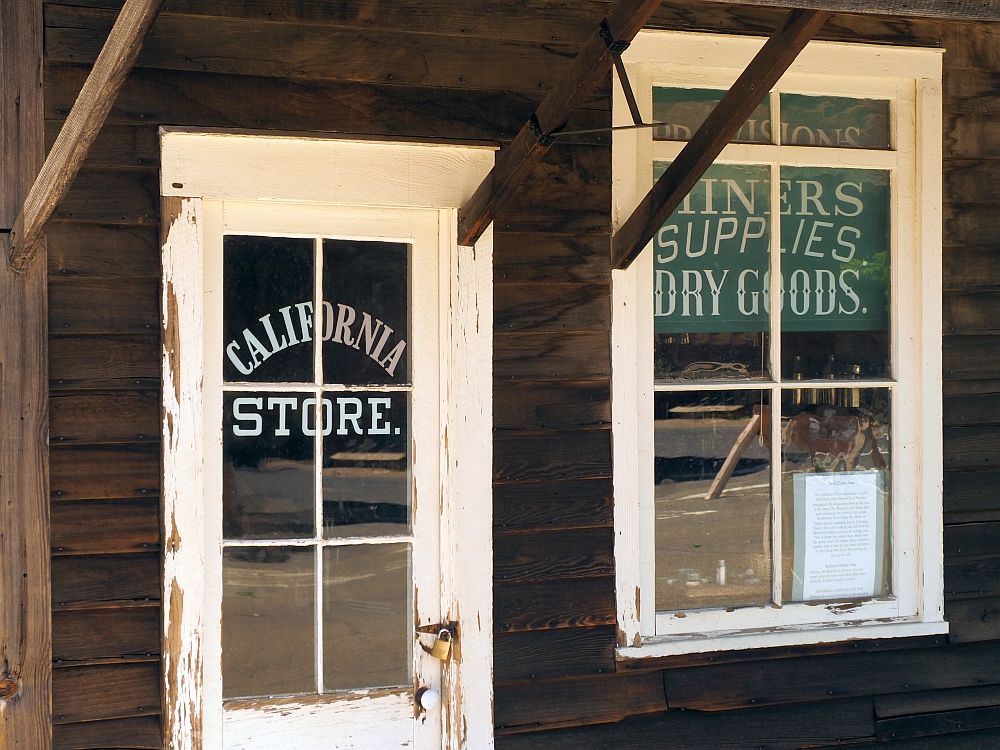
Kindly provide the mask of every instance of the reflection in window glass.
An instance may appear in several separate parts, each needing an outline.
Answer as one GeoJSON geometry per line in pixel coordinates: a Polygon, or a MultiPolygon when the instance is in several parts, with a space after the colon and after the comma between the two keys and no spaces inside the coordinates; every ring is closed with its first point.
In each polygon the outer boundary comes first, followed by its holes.
{"type": "Polygon", "coordinates": [[[889,173],[881,170],[843,169],[828,167],[782,167],[780,188],[782,293],[782,374],[785,379],[800,380],[837,378],[872,379],[889,377],[889,282],[890,276],[889,173]]]}
{"type": "Polygon", "coordinates": [[[314,444],[317,398],[305,393],[252,392],[228,392],[224,397],[223,440],[223,536],[229,539],[267,539],[312,537],[314,533],[314,444]]]}
{"type": "Polygon", "coordinates": [[[783,392],[782,412],[783,601],[800,601],[868,598],[890,593],[891,423],[889,391],[882,389],[806,388],[783,392]]]}
{"type": "Polygon", "coordinates": [[[222,651],[223,693],[224,698],[292,694],[316,691],[314,645],[315,613],[314,550],[310,548],[280,547],[229,547],[223,553],[222,651]]]}
{"type": "Polygon", "coordinates": [[[224,344],[223,371],[225,381],[278,382],[311,382],[313,378],[313,347],[312,340],[314,284],[314,239],[227,235],[223,242],[223,274],[224,278],[223,329],[224,344]]]}
{"type": "MultiPolygon", "coordinates": [[[[656,380],[683,380],[767,378],[769,256],[770,171],[766,165],[713,165],[654,237],[653,278],[654,350],[656,380]]],[[[668,165],[658,161],[654,165],[654,180],[668,165]]]]}
{"type": "Polygon", "coordinates": [[[890,147],[889,101],[828,96],[811,96],[785,93],[780,96],[782,130],[781,135],[781,144],[843,148],[886,149],[890,147]]]}
{"type": "Polygon", "coordinates": [[[323,400],[331,421],[324,433],[323,486],[323,512],[324,536],[365,536],[407,533],[409,526],[408,438],[408,394],[403,392],[325,392],[323,400]]]}
{"type": "MultiPolygon", "coordinates": [[[[685,141],[690,139],[722,99],[726,92],[721,90],[665,87],[653,87],[653,122],[662,123],[653,128],[653,140],[685,141]]],[[[738,143],[771,143],[770,94],[754,111],[732,141],[738,143]]]]}
{"type": "Polygon", "coordinates": [[[323,604],[324,678],[325,688],[331,690],[398,686],[410,683],[412,636],[410,590],[410,544],[381,544],[328,547],[323,550],[323,604]]]}
{"type": "Polygon", "coordinates": [[[409,339],[408,288],[409,245],[397,243],[326,239],[323,243],[323,373],[325,383],[354,385],[375,384],[404,384],[409,382],[409,359],[407,349],[409,339]]]}
{"type": "Polygon", "coordinates": [[[770,417],[767,391],[715,391],[711,392],[657,392],[654,397],[654,469],[656,610],[665,611],[762,604],[771,599],[771,514],[770,451],[767,441],[770,417]]]}

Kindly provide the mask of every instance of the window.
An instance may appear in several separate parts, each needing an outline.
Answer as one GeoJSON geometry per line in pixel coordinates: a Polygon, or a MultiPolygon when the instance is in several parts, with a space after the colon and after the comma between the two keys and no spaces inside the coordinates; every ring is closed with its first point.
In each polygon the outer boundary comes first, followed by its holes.
{"type": "MultiPolygon", "coordinates": [[[[813,42],[768,96],[629,270],[614,273],[613,400],[620,657],[628,657],[943,632],[941,553],[940,238],[940,53],[933,51],[813,42]]],[[[627,70],[649,128],[617,131],[614,144],[616,219],[622,223],[763,44],[757,39],[643,31],[625,55],[627,70]]],[[[616,113],[628,111],[617,88],[616,113]]]]}

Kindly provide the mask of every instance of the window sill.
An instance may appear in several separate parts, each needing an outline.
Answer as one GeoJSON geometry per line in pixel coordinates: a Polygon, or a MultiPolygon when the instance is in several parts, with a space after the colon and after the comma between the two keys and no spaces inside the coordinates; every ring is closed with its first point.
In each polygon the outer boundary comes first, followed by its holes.
{"type": "Polygon", "coordinates": [[[757,631],[733,631],[710,634],[701,633],[672,636],[659,636],[644,638],[640,646],[617,648],[616,659],[620,662],[636,662],[647,659],[716,652],[751,650],[789,646],[831,644],[865,640],[930,636],[947,634],[949,627],[946,621],[923,622],[905,620],[887,623],[883,622],[851,623],[834,626],[798,626],[786,629],[774,628],[757,631]]]}

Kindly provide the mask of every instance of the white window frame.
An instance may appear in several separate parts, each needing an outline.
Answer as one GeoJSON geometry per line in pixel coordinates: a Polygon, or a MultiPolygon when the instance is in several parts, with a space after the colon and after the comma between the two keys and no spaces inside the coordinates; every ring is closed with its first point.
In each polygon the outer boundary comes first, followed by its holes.
{"type": "MultiPolygon", "coordinates": [[[[440,588],[431,599],[441,601],[433,622],[459,622],[458,658],[441,665],[441,712],[428,718],[440,721],[443,749],[466,750],[493,748],[492,693],[492,265],[492,231],[487,231],[473,249],[457,245],[457,212],[494,165],[494,149],[489,147],[329,138],[240,135],[179,129],[161,130],[161,190],[164,222],[162,303],[164,596],[163,601],[165,724],[166,743],[176,750],[215,750],[222,747],[221,642],[221,522],[205,501],[212,484],[204,426],[213,403],[221,403],[221,394],[207,393],[212,376],[205,361],[208,308],[206,250],[224,231],[222,201],[243,212],[242,225],[273,212],[277,217],[290,206],[347,207],[358,209],[417,209],[437,215],[438,268],[439,402],[420,406],[437,412],[441,456],[434,473],[439,479],[440,523],[432,534],[441,538],[440,588]]],[[[320,224],[300,231],[323,234],[320,224]]],[[[339,719],[351,722],[350,710],[339,719]]]]}
{"type": "MultiPolygon", "coordinates": [[[[891,99],[893,149],[881,151],[796,146],[731,144],[716,162],[803,166],[832,166],[890,170],[891,174],[891,352],[895,379],[859,384],[891,389],[893,446],[892,597],[858,603],[793,604],[656,613],[654,597],[652,243],[627,270],[613,272],[612,385],[617,592],[620,659],[873,638],[916,636],[948,632],[943,617],[941,344],[942,120],[941,85],[942,51],[841,43],[811,42],[772,91],[891,99]]],[[[652,122],[652,86],[657,85],[728,90],[766,40],[760,38],[643,30],[623,57],[645,122],[652,122]]],[[[686,144],[653,140],[651,128],[616,131],[613,142],[614,224],[620,227],[652,186],[652,161],[671,161],[686,144]]],[[[769,390],[772,403],[780,403],[781,380],[700,383],[682,386],[686,390],[738,389],[769,390]]],[[[771,231],[772,299],[778,298],[778,232],[771,231]]],[[[617,122],[629,113],[621,87],[616,82],[614,108],[617,122]]],[[[769,338],[780,362],[780,321],[773,315],[769,338]]],[[[780,420],[772,420],[771,446],[780,446],[780,420]]],[[[772,461],[772,487],[780,487],[780,461],[772,461]]],[[[781,511],[772,512],[772,537],[780,535],[781,511]]],[[[778,207],[779,181],[771,179],[771,206],[778,207]]],[[[780,601],[780,579],[774,583],[774,601],[780,601]]],[[[772,121],[779,97],[772,96],[772,121]]]]}

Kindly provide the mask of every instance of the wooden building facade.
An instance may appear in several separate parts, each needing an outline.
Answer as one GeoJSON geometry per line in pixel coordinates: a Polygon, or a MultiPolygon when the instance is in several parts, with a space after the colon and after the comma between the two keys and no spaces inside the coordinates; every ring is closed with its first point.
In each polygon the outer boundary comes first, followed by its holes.
{"type": "MultiPolygon", "coordinates": [[[[911,637],[846,636],[826,642],[624,659],[617,588],[612,393],[613,124],[628,123],[628,110],[611,112],[617,84],[608,70],[546,155],[494,216],[492,230],[492,387],[492,503],[492,616],[492,682],[482,688],[492,711],[492,742],[501,750],[580,748],[793,748],[881,747],[909,750],[1000,747],[1000,479],[1000,389],[997,245],[1000,240],[1000,157],[995,120],[1000,111],[1000,35],[991,3],[888,3],[879,16],[864,2],[733,3],[664,0],[645,28],[766,38],[783,25],[791,6],[835,10],[815,37],[819,40],[943,50],[943,291],[943,441],[931,446],[943,459],[943,594],[947,632],[911,637]]],[[[164,216],[160,129],[302,138],[508,147],[610,11],[606,0],[491,1],[166,0],[85,161],[47,226],[47,273],[12,277],[0,285],[3,378],[20,362],[34,361],[49,399],[30,412],[48,424],[48,452],[36,456],[49,503],[44,535],[0,546],[0,565],[24,564],[26,589],[34,587],[31,550],[50,546],[51,607],[40,616],[8,590],[0,590],[0,623],[51,621],[51,670],[40,669],[31,626],[1,644],[0,746],[35,750],[50,727],[54,749],[200,747],[200,727],[183,738],[164,660],[164,557],[177,551],[164,510],[163,344],[163,246],[173,217],[164,216]],[[32,333],[16,311],[46,304],[47,326],[33,358],[11,349],[10,338],[32,333]]],[[[12,222],[48,148],[52,147],[122,7],[122,0],[4,0],[0,37],[5,65],[18,44],[43,44],[39,120],[45,143],[31,164],[11,120],[11,91],[4,89],[2,222],[12,222]],[[44,26],[29,24],[36,5],[44,26]]],[[[4,438],[4,467],[33,461],[33,447],[4,438]]],[[[446,727],[449,747],[488,750],[465,732],[446,727]]],[[[5,506],[31,490],[5,484],[5,506]]],[[[14,390],[0,389],[0,410],[9,411],[14,390]]]]}

